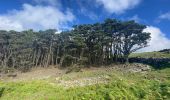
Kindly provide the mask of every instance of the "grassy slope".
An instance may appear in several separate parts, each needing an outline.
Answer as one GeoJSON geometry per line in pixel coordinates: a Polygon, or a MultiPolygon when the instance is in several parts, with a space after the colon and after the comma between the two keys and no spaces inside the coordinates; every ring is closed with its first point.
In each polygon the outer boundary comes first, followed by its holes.
{"type": "Polygon", "coordinates": [[[147,58],[170,58],[170,54],[161,52],[145,52],[143,53],[134,53],[130,55],[130,57],[134,57],[147,58]]]}
{"type": "Polygon", "coordinates": [[[108,83],[106,84],[99,84],[88,86],[80,87],[68,88],[63,87],[65,86],[58,85],[56,81],[53,80],[55,79],[38,80],[34,81],[18,82],[12,82],[6,83],[0,82],[0,93],[2,93],[2,97],[0,99],[3,100],[74,100],[105,100],[114,100],[114,99],[118,100],[122,99],[123,100],[140,100],[144,99],[149,100],[154,100],[158,99],[159,100],[166,99],[170,98],[170,68],[167,68],[167,69],[155,71],[152,71],[148,73],[143,74],[135,73],[137,74],[131,73],[125,73],[118,71],[113,71],[115,70],[109,71],[103,70],[89,71],[82,73],[82,72],[67,74],[61,77],[59,77],[63,80],[74,80],[79,78],[94,77],[100,76],[101,77],[105,77],[107,76],[108,83]]]}
{"type": "MultiPolygon", "coordinates": [[[[84,78],[96,77],[100,77],[108,81],[106,82],[108,83],[103,83],[87,86],[82,86],[84,87],[76,86],[74,82],[73,84],[74,88],[73,87],[65,88],[66,86],[61,85],[57,82],[55,78],[51,78],[43,80],[30,81],[14,82],[10,82],[6,83],[4,82],[0,82],[0,92],[1,100],[56,100],[91,100],[89,99],[96,100],[102,99],[109,100],[121,99],[126,100],[139,100],[143,99],[148,100],[153,100],[157,99],[159,100],[166,99],[170,98],[170,68],[165,68],[167,69],[153,71],[143,74],[135,73],[137,74],[131,73],[127,73],[119,71],[113,71],[115,70],[109,71],[103,70],[89,71],[74,73],[67,74],[63,76],[59,77],[59,80],[66,81],[72,81],[84,78]]],[[[139,53],[131,54],[130,57],[155,58],[165,58],[170,57],[170,54],[163,53],[157,52],[147,52],[143,53],[139,53]]]]}

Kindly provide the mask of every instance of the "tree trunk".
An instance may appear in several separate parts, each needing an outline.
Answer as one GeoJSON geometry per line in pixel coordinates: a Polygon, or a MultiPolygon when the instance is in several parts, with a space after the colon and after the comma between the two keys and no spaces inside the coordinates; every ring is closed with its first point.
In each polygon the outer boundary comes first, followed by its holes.
{"type": "Polygon", "coordinates": [[[45,67],[48,67],[49,65],[50,58],[52,49],[52,40],[50,44],[49,53],[47,55],[47,61],[45,67]]]}
{"type": "Polygon", "coordinates": [[[64,54],[61,58],[60,63],[60,68],[62,66],[65,56],[64,54]]]}
{"type": "Polygon", "coordinates": [[[128,64],[129,62],[129,57],[128,56],[130,55],[125,55],[125,63],[128,64]]]}
{"type": "Polygon", "coordinates": [[[59,46],[57,49],[56,61],[56,65],[58,65],[58,60],[59,50],[59,46]]]}

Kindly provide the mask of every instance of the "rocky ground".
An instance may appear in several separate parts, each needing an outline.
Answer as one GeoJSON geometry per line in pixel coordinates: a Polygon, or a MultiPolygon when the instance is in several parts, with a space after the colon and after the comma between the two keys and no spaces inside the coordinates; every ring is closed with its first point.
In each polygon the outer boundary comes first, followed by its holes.
{"type": "Polygon", "coordinates": [[[9,82],[14,81],[12,82],[21,81],[38,80],[50,80],[48,81],[52,84],[57,84],[62,85],[65,87],[83,86],[96,84],[103,83],[107,83],[111,77],[107,75],[108,74],[98,75],[96,75],[101,73],[98,73],[91,75],[88,73],[95,73],[97,69],[99,71],[103,71],[106,73],[109,71],[110,72],[116,70],[118,70],[123,72],[127,72],[138,73],[136,72],[144,73],[151,70],[151,67],[147,65],[135,63],[133,64],[124,64],[105,66],[99,68],[95,67],[81,69],[80,72],[72,72],[67,74],[66,75],[67,71],[66,69],[60,69],[52,67],[46,68],[39,68],[33,69],[29,72],[24,73],[18,72],[12,72],[4,74],[2,72],[0,75],[0,80],[2,81],[9,82]],[[84,77],[81,77],[81,73],[82,75],[84,77]]]}

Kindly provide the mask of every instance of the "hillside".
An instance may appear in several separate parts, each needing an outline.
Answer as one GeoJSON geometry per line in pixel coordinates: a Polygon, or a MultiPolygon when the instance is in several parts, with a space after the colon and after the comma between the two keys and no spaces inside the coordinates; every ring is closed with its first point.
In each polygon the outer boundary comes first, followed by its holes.
{"type": "Polygon", "coordinates": [[[137,53],[133,53],[129,56],[131,57],[135,57],[144,58],[170,58],[170,53],[169,53],[165,51],[164,51],[160,52],[162,51],[158,52],[154,51],[156,52],[151,52],[137,53]]]}
{"type": "Polygon", "coordinates": [[[102,68],[93,68],[83,69],[79,72],[74,72],[65,74],[65,70],[60,70],[56,68],[37,69],[33,71],[22,74],[22,78],[18,76],[19,78],[14,77],[5,79],[0,82],[0,92],[1,100],[22,100],[20,99],[29,100],[68,100],[72,99],[77,100],[97,100],[101,99],[108,100],[113,100],[117,99],[130,100],[144,99],[149,100],[161,99],[168,100],[170,97],[170,68],[165,69],[161,70],[157,70],[141,72],[136,72],[128,71],[128,69],[131,69],[132,64],[128,67],[122,68],[118,65],[113,65],[108,68],[100,67],[102,68]]]}

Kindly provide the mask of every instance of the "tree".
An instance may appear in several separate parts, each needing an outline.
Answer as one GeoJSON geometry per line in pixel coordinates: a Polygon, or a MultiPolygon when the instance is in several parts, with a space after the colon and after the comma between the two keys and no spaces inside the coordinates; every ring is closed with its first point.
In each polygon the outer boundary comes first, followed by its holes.
{"type": "Polygon", "coordinates": [[[126,59],[126,62],[128,62],[128,56],[133,52],[144,47],[146,47],[148,42],[150,38],[150,33],[142,32],[147,26],[140,24],[133,21],[122,21],[115,19],[106,19],[104,22],[100,23],[89,24],[75,25],[72,30],[64,31],[57,35],[55,29],[50,29],[42,31],[36,32],[32,30],[28,30],[20,32],[12,31],[6,31],[0,30],[0,67],[7,68],[13,68],[21,70],[26,71],[34,67],[39,67],[37,66],[46,67],[52,65],[64,67],[71,66],[75,64],[84,65],[96,65],[98,66],[106,64],[110,64],[114,62],[118,62],[123,59],[126,59]]]}
{"type": "Polygon", "coordinates": [[[122,47],[123,48],[119,48],[122,50],[119,50],[123,53],[126,60],[126,62],[128,62],[128,58],[129,54],[138,50],[147,46],[148,46],[147,44],[149,40],[151,37],[150,38],[150,33],[143,32],[143,30],[147,27],[144,25],[139,24],[134,21],[125,21],[127,22],[122,22],[122,27],[121,25],[122,29],[120,30],[121,42],[120,40],[122,47]]]}

